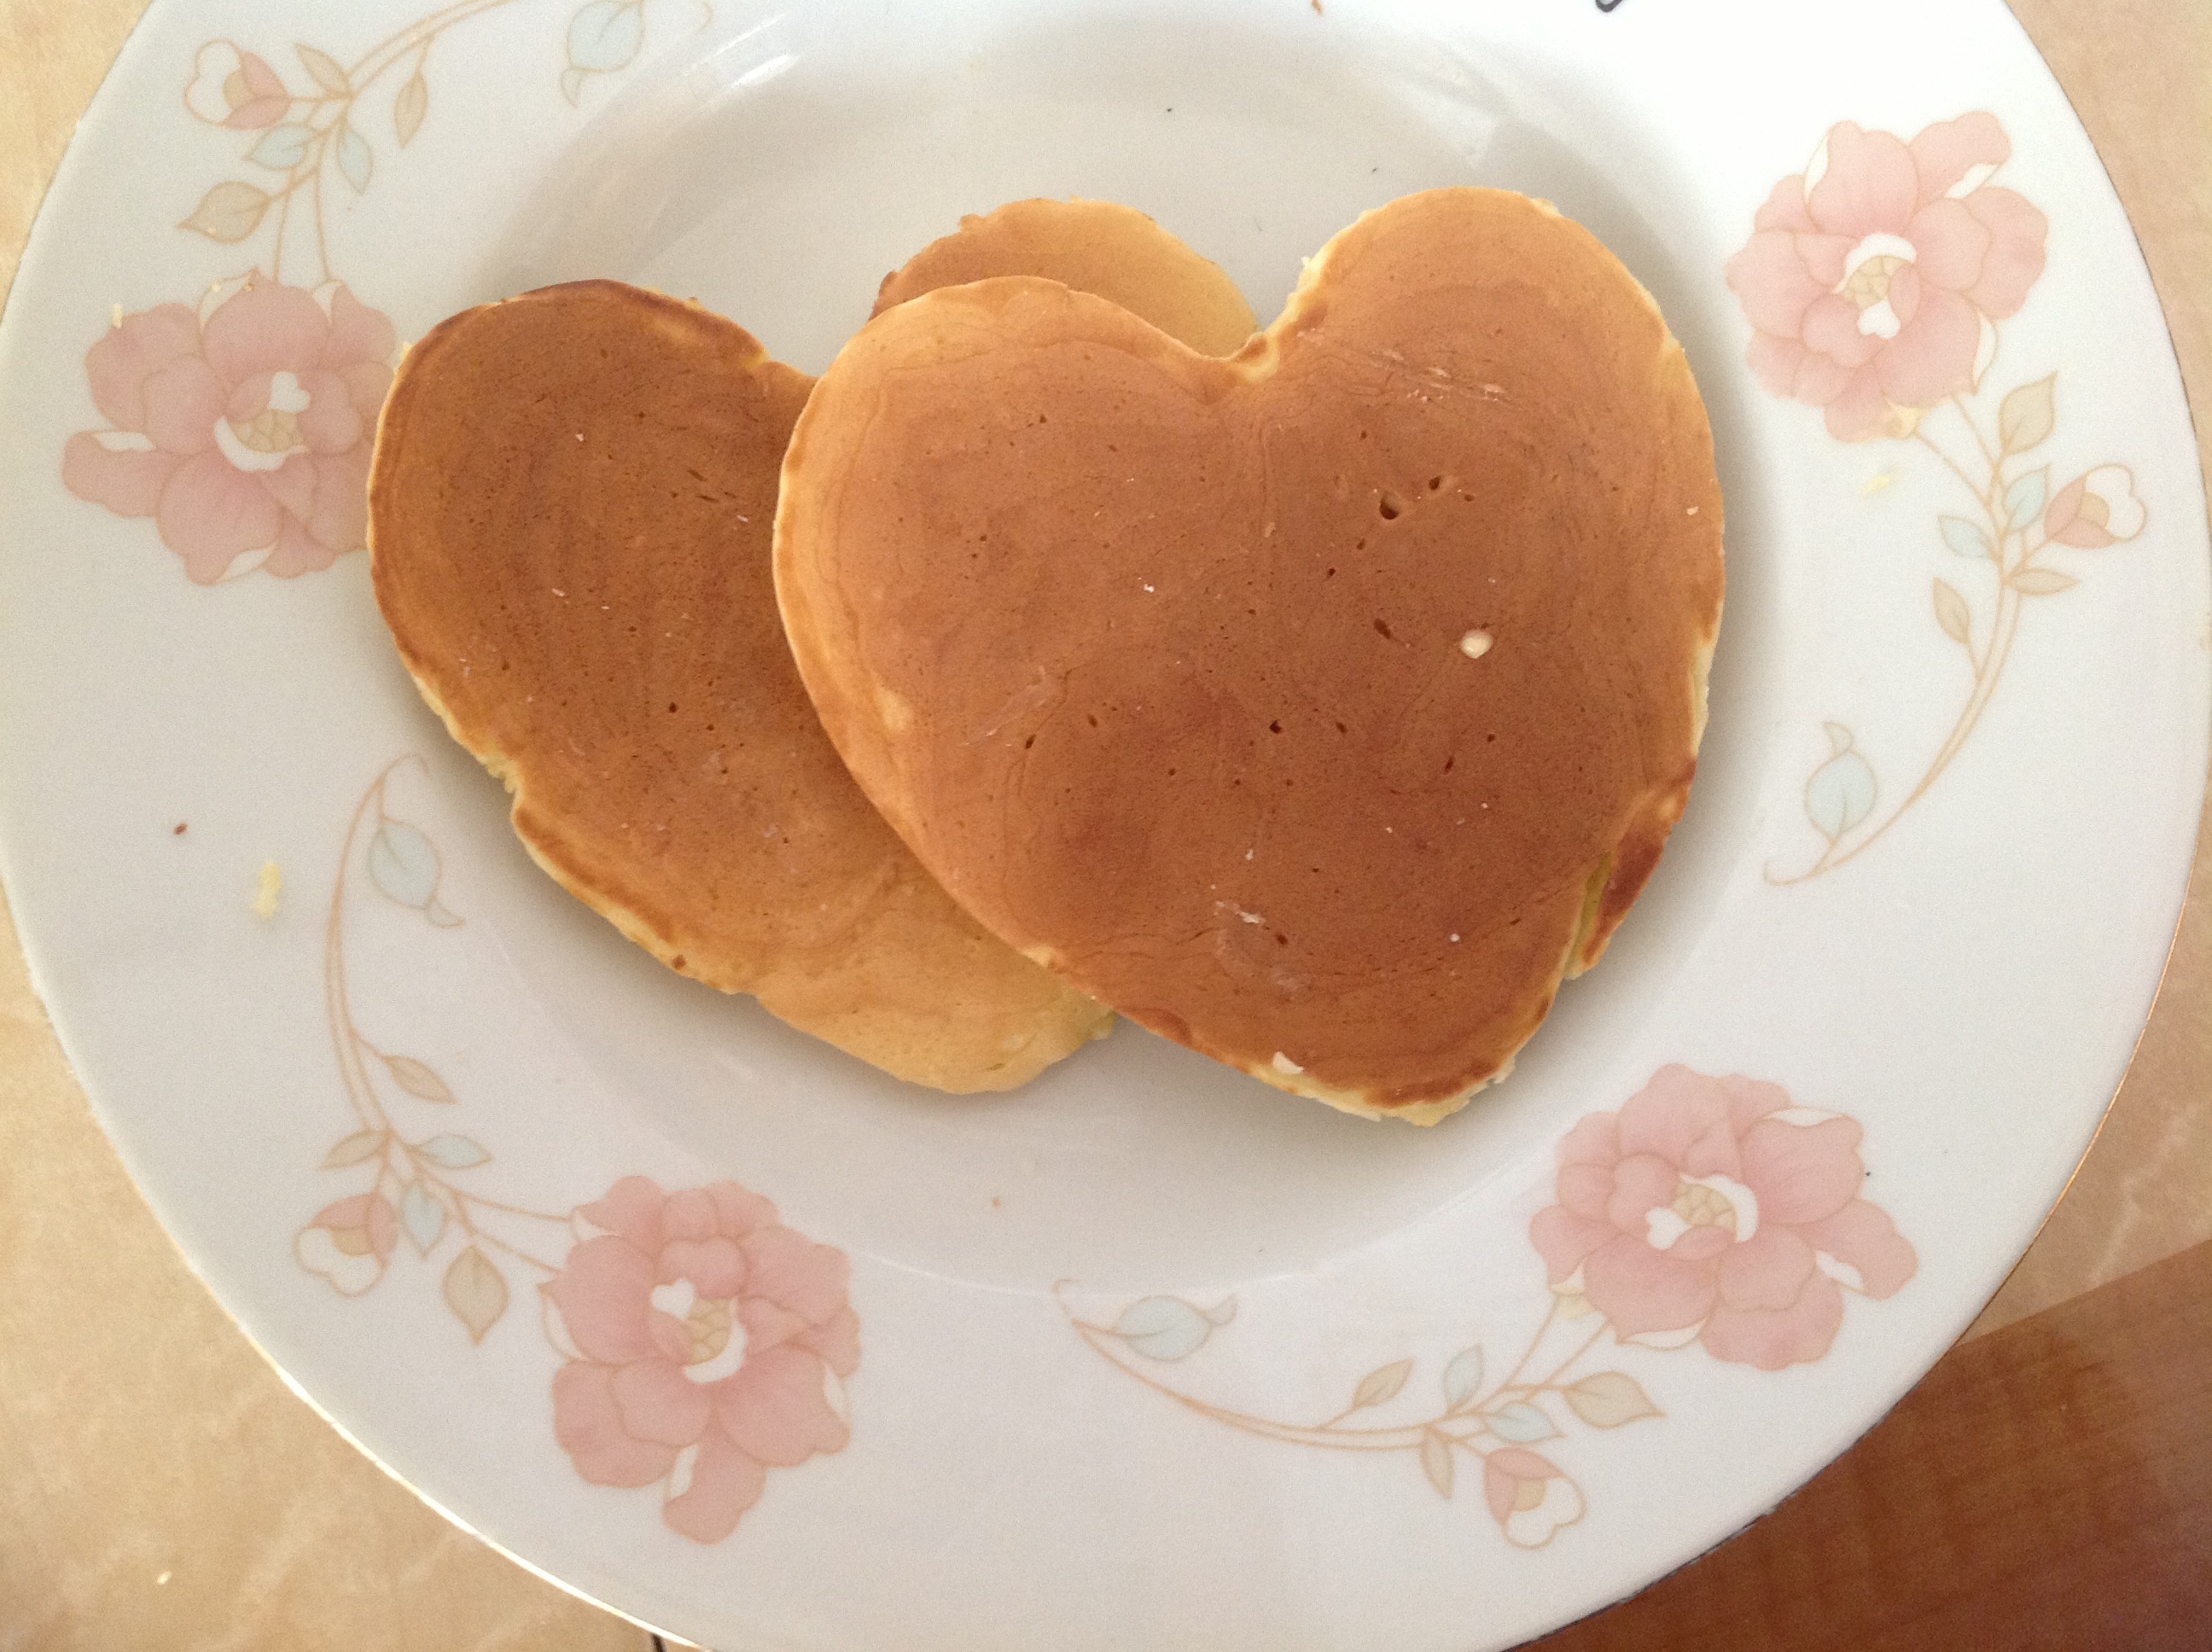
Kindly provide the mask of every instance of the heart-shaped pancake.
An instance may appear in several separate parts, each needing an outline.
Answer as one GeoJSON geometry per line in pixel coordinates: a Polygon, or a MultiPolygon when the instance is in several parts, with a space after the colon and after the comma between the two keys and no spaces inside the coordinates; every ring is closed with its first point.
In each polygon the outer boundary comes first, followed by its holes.
{"type": "Polygon", "coordinates": [[[1279,1085],[1356,1111],[1433,1121],[1507,1068],[1567,976],[1592,963],[1651,872],[1690,788],[1722,599],[1721,501],[1705,413],[1682,353],[1646,293],[1594,236],[1543,204],[1506,191],[1451,188],[1407,197],[1362,217],[1314,259],[1281,318],[1229,360],[1202,357],[1109,302],[1036,280],[992,280],[927,295],[875,319],[819,381],[787,453],[776,536],[777,590],[800,671],[848,767],[922,861],[989,930],[1139,1023],[1279,1085]]]}
{"type": "MultiPolygon", "coordinates": [[[[774,599],[769,557],[779,464],[811,383],[732,324],[704,310],[615,282],[589,282],[545,289],[451,318],[409,350],[386,405],[370,483],[375,592],[404,661],[457,739],[509,785],[516,831],[553,877],[666,963],[725,990],[752,993],[776,1015],[896,1075],[951,1091],[1010,1088],[1106,1029],[1111,1017],[1087,997],[988,935],[930,879],[854,784],[823,732],[791,661],[774,599]]],[[[1139,215],[1117,210],[1097,239],[1179,271],[1176,305],[1196,270],[1220,308],[1243,306],[1225,276],[1139,215]]],[[[1065,210],[1050,203],[1020,204],[994,218],[1063,223],[1065,210]]]]}

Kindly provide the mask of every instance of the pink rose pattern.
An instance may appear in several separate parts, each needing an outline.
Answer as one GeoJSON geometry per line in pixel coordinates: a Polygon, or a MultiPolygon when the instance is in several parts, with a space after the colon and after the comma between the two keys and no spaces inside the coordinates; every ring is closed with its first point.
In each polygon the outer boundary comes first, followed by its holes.
{"type": "Polygon", "coordinates": [[[617,1182],[605,1199],[578,1213],[603,1231],[578,1243],[544,1291],[550,1334],[570,1357],[553,1380],[555,1435],[586,1480],[616,1487],[663,1486],[663,1518],[676,1532],[705,1544],[722,1540],[761,1495],[768,1470],[842,1449],[849,1437],[842,1383],[859,1364],[858,1322],[848,1302],[848,1259],[779,1224],[774,1206],[729,1181],[671,1194],[635,1175],[617,1182]]]}
{"type": "Polygon", "coordinates": [[[1895,1293],[1916,1272],[1916,1254],[1883,1212],[1859,1195],[1867,1173],[1857,1151],[1862,1132],[1851,1119],[1795,1108],[1781,1087],[1738,1077],[1711,1078],[1676,1065],[1663,1069],[1619,1111],[1587,1115],[1559,1145],[1557,1201],[1534,1218],[1530,1231],[1555,1288],[1577,1289],[1622,1339],[1691,1332],[1713,1357],[1770,1370],[1821,1358],[1841,1325],[1845,1291],[1880,1299],[1895,1293]]]}
{"type": "MultiPolygon", "coordinates": [[[[763,1493],[768,1472],[843,1449],[851,1438],[845,1384],[860,1359],[846,1256],[783,1225],[771,1203],[729,1181],[671,1193],[641,1175],[620,1179],[602,1199],[562,1215],[504,1202],[469,1181],[492,1155],[450,1127],[417,1136],[392,1092],[436,1114],[460,1099],[428,1063],[369,1042],[355,1024],[345,971],[346,879],[358,860],[386,901],[451,935],[464,924],[437,899],[440,857],[426,833],[389,811],[387,792],[404,759],[381,772],[356,807],[340,859],[325,987],[339,1061],[357,1126],[325,1156],[324,1169],[368,1177],[365,1188],[325,1206],[294,1236],[298,1264],[349,1297],[380,1285],[403,1234],[423,1261],[441,1255],[447,1306],[477,1345],[505,1315],[510,1269],[538,1269],[545,1336],[564,1359],[551,1382],[553,1435],[586,1482],[623,1489],[659,1485],[665,1524],[700,1544],[723,1541],[763,1493]]],[[[1435,1492],[1449,1499],[1468,1471],[1506,1542],[1539,1548],[1586,1512],[1582,1486],[1553,1455],[1531,1449],[1577,1425],[1607,1430],[1662,1414],[1629,1370],[1593,1365],[1601,1346],[1703,1345],[1713,1357],[1771,1370],[1824,1357],[1838,1332],[1845,1292],[1886,1298],[1913,1276],[1917,1260],[1884,1213],[1864,1198],[1860,1127],[1848,1118],[1799,1107],[1778,1085],[1666,1066],[1618,1111],[1588,1114],[1559,1143],[1556,1197],[1529,1227],[1551,1280],[1551,1310],[1510,1367],[1473,1344],[1441,1364],[1432,1410],[1389,1424],[1376,1418],[1407,1389],[1417,1360],[1393,1358],[1358,1380],[1346,1406],[1318,1424],[1271,1418],[1194,1398],[1146,1369],[1186,1359],[1238,1316],[1234,1297],[1206,1305],[1159,1295],[1130,1303],[1110,1325],[1068,1317],[1086,1344],[1121,1370],[1197,1413],[1274,1442],[1361,1453],[1410,1452],[1435,1492]]]]}
{"type": "Polygon", "coordinates": [[[125,517],[150,517],[194,582],[210,584],[257,564],[280,577],[321,569],[366,543],[366,481],[376,418],[390,378],[395,334],[390,322],[336,282],[309,291],[254,277],[214,293],[198,310],[173,302],[122,318],[85,357],[92,397],[109,428],[72,434],[64,450],[61,478],[72,493],[125,517]]]}
{"type": "Polygon", "coordinates": [[[342,1295],[358,1296],[374,1287],[383,1277],[399,1235],[394,1208],[383,1193],[374,1191],[336,1200],[318,1212],[295,1236],[295,1254],[302,1267],[325,1278],[342,1295]]]}
{"type": "Polygon", "coordinates": [[[535,1272],[545,1336],[564,1361],[551,1378],[551,1432],[586,1481],[623,1488],[660,1485],[666,1526],[701,1544],[722,1541],[762,1495],[768,1471],[844,1449],[850,1436],[844,1388],[860,1356],[846,1255],[782,1225],[772,1204],[729,1181],[670,1193],[641,1175],[622,1178],[599,1200],[567,1212],[532,1209],[491,1195],[479,1178],[495,1156],[452,1124],[462,1099],[429,1063],[367,1039],[356,1022],[347,972],[348,880],[358,871],[391,908],[417,915],[434,934],[453,937],[466,926],[439,897],[442,858],[426,831],[391,812],[392,789],[411,758],[386,766],[356,803],[339,859],[324,985],[331,1035],[355,1127],[325,1154],[323,1170],[360,1180],[360,1191],[326,1205],[293,1236],[295,1260],[344,1297],[361,1297],[383,1283],[403,1237],[414,1257],[439,1269],[443,1302],[475,1345],[504,1320],[518,1281],[535,1272]]]}
{"type": "Polygon", "coordinates": [[[1864,1199],[1860,1127],[1849,1118],[1796,1106],[1778,1085],[1668,1066],[1620,1109],[1586,1115],[1559,1143],[1555,1202],[1534,1215],[1528,1232],[1552,1283],[1550,1310],[1511,1364],[1492,1361],[1480,1340],[1440,1362],[1426,1406],[1386,1410],[1420,1388],[1418,1357],[1391,1358],[1352,1384],[1349,1404],[1321,1422],[1268,1416],[1197,1396],[1161,1374],[1237,1320],[1234,1297],[1208,1304],[1157,1295],[1128,1303],[1112,1321],[1083,1318],[1060,1300],[1076,1334],[1116,1370],[1195,1414],[1274,1442],[1359,1454],[1407,1453],[1437,1495],[1449,1500],[1470,1473],[1480,1472],[1481,1501],[1507,1543],[1543,1547],[1586,1512],[1583,1487],[1554,1455],[1530,1449],[1579,1426],[1606,1431],[1662,1415],[1631,1370],[1597,1363],[1604,1349],[1704,1347],[1712,1357],[1771,1371],[1825,1357],[1841,1327],[1845,1293],[1887,1298],[1913,1277],[1917,1259],[1884,1212],[1864,1199]]]}
{"type": "MultiPolygon", "coordinates": [[[[172,302],[124,316],[85,358],[92,398],[108,426],[73,434],[64,447],[61,478],[73,494],[128,518],[150,518],[192,580],[207,585],[259,568],[283,578],[321,569],[366,544],[366,483],[375,422],[391,375],[393,328],[335,278],[329,197],[366,194],[377,171],[380,126],[404,149],[425,122],[432,93],[423,67],[435,40],[505,0],[468,0],[434,9],[349,60],[302,39],[293,44],[295,86],[263,55],[222,38],[199,46],[182,89],[183,108],[196,120],[238,135],[240,175],[215,182],[176,228],[226,247],[267,235],[266,253],[243,278],[221,283],[197,306],[172,302]],[[381,82],[398,88],[374,120],[362,101],[381,82]],[[305,267],[319,272],[307,286],[285,284],[305,267]]],[[[626,27],[569,28],[561,94],[573,106],[589,81],[625,70],[640,57],[647,30],[641,8],[629,7],[626,27]]],[[[592,0],[570,21],[623,7],[592,0]]]]}
{"type": "Polygon", "coordinates": [[[279,76],[263,58],[226,39],[208,42],[196,53],[193,76],[185,92],[185,107],[198,118],[210,124],[240,131],[265,129],[279,122],[291,108],[293,99],[279,76]]]}
{"type": "Polygon", "coordinates": [[[1993,115],[1979,112],[1926,128],[1910,143],[1844,121],[1832,128],[1808,172],[1782,179],[1757,216],[1752,240],[1727,264],[1727,278],[1756,331],[1749,360],[1767,390],[1825,409],[1829,432],[1845,441],[1910,432],[1919,414],[1977,386],[1996,343],[1993,322],[2017,313],[2045,265],[2047,219],[2018,193],[1987,181],[2010,156],[2010,143],[1993,115]]]}
{"type": "Polygon", "coordinates": [[[1483,1460],[1483,1491],[1488,1511],[1507,1539],[1516,1547],[1534,1548],[1547,1544],[1560,1527],[1577,1522],[1584,1512],[1583,1497],[1577,1482],[1547,1458],[1522,1447],[1504,1446],[1492,1449],[1483,1460]]]}
{"type": "MultiPolygon", "coordinates": [[[[1998,348],[1997,324],[2019,313],[2045,269],[2049,222],[2039,208],[1993,179],[2012,158],[2012,143],[1994,114],[1981,111],[1928,126],[1909,141],[1846,121],[1831,127],[1807,171],[1782,179],[1754,216],[1753,234],[1724,270],[1753,331],[1747,360],[1768,392],[1822,409],[1827,432],[1850,443],[1884,437],[1919,445],[1963,488],[1960,512],[1935,519],[1942,573],[1929,580],[1930,615],[1943,636],[1962,651],[1972,678],[1952,726],[1919,774],[1885,809],[1875,768],[1848,722],[1825,722],[1826,752],[1807,779],[1803,808],[1823,847],[1802,871],[1769,880],[1795,884],[1841,868],[1888,833],[1964,750],[2005,671],[2027,607],[2074,588],[2081,576],[2044,558],[2103,550],[2137,537],[2147,518],[2128,466],[2102,463],[2072,477],[2038,453],[2057,433],[2059,374],[2053,370],[2014,386],[1990,410],[1978,404],[1998,348]]],[[[1867,478],[1869,493],[1897,479],[1887,472],[1867,478]]]]}

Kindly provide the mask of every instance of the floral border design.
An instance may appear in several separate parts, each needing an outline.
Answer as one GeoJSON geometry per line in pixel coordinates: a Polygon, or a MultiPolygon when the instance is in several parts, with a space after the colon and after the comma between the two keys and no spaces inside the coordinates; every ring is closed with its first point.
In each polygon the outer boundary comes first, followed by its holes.
{"type": "Polygon", "coordinates": [[[1267,1440],[1336,1451],[1413,1454],[1433,1491],[1450,1499],[1463,1463],[1480,1465],[1484,1503],[1508,1543],[1539,1548],[1586,1513],[1586,1495],[1574,1474],[1532,1447],[1566,1437],[1571,1424],[1606,1430],[1663,1414],[1637,1376],[1616,1365],[1586,1368],[1609,1337],[1612,1354],[1702,1345],[1711,1357],[1771,1371],[1825,1357],[1842,1325],[1845,1293],[1887,1299],[1917,1272],[1917,1256],[1881,1209],[1862,1197],[1861,1127],[1848,1116],[1799,1107],[1779,1086],[1739,1077],[1711,1078],[1677,1065],[1662,1069],[1618,1111],[1588,1114],[1559,1143],[1556,1201],[1533,1218],[1529,1237],[1547,1267],[1550,1309],[1503,1376],[1487,1381],[1481,1343],[1458,1351],[1438,1367],[1438,1401],[1400,1421],[1368,1418],[1401,1399],[1419,1363],[1416,1356],[1400,1357],[1366,1373],[1341,1411],[1316,1423],[1282,1419],[1199,1397],[1156,1369],[1189,1357],[1237,1316],[1234,1296],[1204,1308],[1179,1297],[1152,1296],[1127,1304],[1109,1325],[1080,1318],[1057,1286],[1061,1309],[1084,1343],[1117,1370],[1200,1416],[1267,1440]]]}
{"type": "MultiPolygon", "coordinates": [[[[239,246],[267,234],[266,260],[211,285],[196,304],[172,302],[127,315],[115,305],[109,331],[86,355],[87,381],[106,426],[71,434],[64,450],[61,479],[71,493],[127,518],[150,518],[194,583],[215,584],[259,569],[282,578],[319,570],[366,544],[366,484],[374,426],[392,368],[395,332],[387,316],[360,302],[336,274],[326,196],[368,193],[379,164],[369,97],[398,79],[384,115],[397,146],[410,143],[430,112],[430,52],[447,31],[515,0],[454,0],[390,33],[348,63],[319,46],[298,41],[293,82],[261,55],[226,38],[198,49],[182,101],[194,118],[247,137],[240,158],[251,174],[214,183],[177,228],[222,246],[239,246]]],[[[648,0],[586,0],[568,19],[560,91],[574,106],[589,80],[625,70],[644,48],[648,0]]],[[[710,0],[694,0],[704,27],[713,16],[710,0]]]]}
{"type": "MultiPolygon", "coordinates": [[[[1964,652],[1971,681],[1951,729],[1914,784],[1884,813],[1876,773],[1846,724],[1826,723],[1829,752],[1806,781],[1803,810],[1824,846],[1802,870],[1769,881],[1797,884],[1842,867],[1887,834],[1933,786],[1973,734],[2010,659],[2026,602],[2072,590],[2079,576],[2039,560],[2055,549],[2099,550],[2138,537],[2147,520],[2130,468],[2119,463],[2096,463],[2054,489],[2052,465],[2028,458],[2057,432],[2057,373],[2015,386],[1989,412],[1984,391],[2000,343],[1996,323],[2019,313],[2045,267],[2049,220],[2022,196],[1992,181],[2011,157],[2011,142],[1993,114],[1982,111],[1928,126],[1909,142],[1845,121],[1831,128],[1806,171],[1781,180],[1754,218],[1754,233],[1725,269],[1754,332],[1747,359],[1770,393],[1822,408],[1827,433],[1842,441],[1913,441],[1954,478],[1972,501],[1970,514],[1937,516],[1937,538],[1991,593],[1984,607],[1941,575],[1931,580],[1932,615],[1940,631],[1964,652]]],[[[1887,471],[1867,484],[1872,493],[1895,481],[1887,471]]]]}
{"type": "MultiPolygon", "coordinates": [[[[515,0],[456,0],[392,32],[348,64],[319,46],[296,42],[292,51],[309,83],[295,91],[264,58],[226,39],[201,46],[183,98],[188,112],[209,125],[259,134],[241,156],[247,164],[281,180],[270,185],[232,178],[213,185],[179,227],[231,245],[251,238],[275,209],[270,278],[281,279],[292,208],[303,191],[309,203],[320,281],[334,279],[328,240],[324,181],[333,168],[355,196],[367,193],[374,174],[375,148],[363,130],[360,102],[380,82],[403,66],[409,71],[391,100],[389,119],[393,138],[403,148],[413,138],[428,112],[431,87],[425,73],[433,44],[456,26],[515,0]]],[[[587,81],[629,68],[641,51],[647,37],[647,0],[586,0],[568,21],[560,90],[575,106],[587,81]]],[[[691,0],[701,13],[701,28],[712,21],[712,0],[691,0]]]]}
{"type": "MultiPolygon", "coordinates": [[[[386,808],[392,766],[365,792],[349,824],[327,926],[324,975],[331,1036],[356,1127],[331,1147],[325,1170],[368,1175],[368,1185],[325,1205],[295,1233],[298,1263],[350,1297],[382,1284],[404,1239],[425,1266],[442,1252],[441,1297],[475,1345],[507,1315],[516,1274],[537,1285],[546,1340],[561,1359],[551,1382],[554,1435],[586,1481],[659,1490],[669,1527],[704,1544],[727,1538],[775,1467],[843,1449],[851,1437],[844,1383],[860,1360],[847,1258],[781,1224],[770,1204],[730,1181],[671,1193],[635,1175],[565,1212],[530,1209],[481,1190],[491,1153],[465,1131],[404,1129],[403,1110],[461,1105],[430,1063],[371,1044],[355,1022],[345,972],[344,909],[351,870],[436,930],[463,924],[438,898],[441,859],[428,835],[386,808]]],[[[1862,1198],[1856,1123],[1795,1106],[1778,1087],[1666,1068],[1617,1114],[1591,1114],[1561,1143],[1557,1200],[1530,1227],[1550,1276],[1551,1307],[1502,1376],[1489,1381],[1480,1343],[1440,1364],[1437,1406],[1395,1424],[1369,1418],[1401,1400],[1419,1362],[1407,1355],[1370,1370],[1341,1412],[1316,1423],[1280,1420],[1197,1397],[1158,1375],[1233,1321],[1238,1304],[1146,1297],[1104,1325],[1064,1310],[1084,1343],[1118,1370],[1198,1414],[1264,1438],[1327,1449],[1413,1453],[1433,1490],[1449,1498],[1462,1461],[1480,1462],[1486,1508],[1509,1543],[1539,1547],[1586,1512],[1581,1483],[1534,1446],[1663,1415],[1637,1376],[1592,1356],[1705,1345],[1710,1356],[1771,1370],[1824,1357],[1841,1325],[1844,1292],[1886,1298],[1913,1276],[1917,1259],[1883,1213],[1862,1198]]],[[[1820,407],[1837,440],[1914,441],[1966,489],[1973,513],[1937,518],[1942,544],[1992,583],[1986,613],[1945,578],[1931,582],[1936,623],[1965,653],[1972,679],[1953,729],[1911,790],[1878,819],[1879,782],[1848,726],[1828,723],[1829,754],[1806,783],[1805,812],[1826,846],[1791,884],[1837,870],[1881,838],[1927,791],[1970,738],[2009,659],[2027,598],[2063,594],[2078,578],[2039,560],[2056,548],[2096,551],[2138,537],[2147,519],[2127,465],[2095,464],[2054,490],[2051,465],[2027,461],[2057,430],[2056,372],[1984,401],[2001,321],[2018,313],[2044,266],[2044,215],[1990,179],[2011,155],[2002,126],[1985,112],[1929,127],[1910,142],[1839,122],[1807,170],[1779,183],[1727,275],[1756,331],[1749,359],[1770,392],[1820,407]],[[1972,442],[1971,458],[1936,437],[1946,417],[1972,442]]],[[[62,466],[70,489],[125,516],[150,517],[196,580],[312,571],[359,547],[368,442],[390,370],[394,331],[335,277],[325,182],[366,194],[376,171],[361,100],[404,68],[387,118],[403,148],[428,115],[430,49],[445,31],[513,0],[459,0],[392,34],[349,64],[303,42],[294,52],[310,84],[295,89],[261,56],[222,39],[200,48],[183,100],[196,118],[254,137],[241,158],[277,181],[214,184],[179,227],[226,246],[270,232],[267,264],[214,285],[200,303],[121,314],[87,356],[88,381],[109,427],[72,435],[62,466]],[[295,204],[306,200],[317,282],[285,282],[295,204]]],[[[568,19],[563,98],[633,62],[644,44],[647,0],[588,0],[568,19]]]]}
{"type": "Polygon", "coordinates": [[[439,1126],[460,1099],[429,1062],[374,1044],[356,1024],[346,969],[346,900],[357,871],[382,897],[443,932],[464,926],[441,899],[441,857],[422,829],[389,811],[388,787],[404,757],[385,768],[358,802],[348,825],[325,926],[324,984],[330,1032],[355,1126],[325,1154],[323,1171],[368,1176],[367,1185],[324,1206],[294,1234],[297,1263],[349,1298],[367,1295],[386,1279],[402,1239],[426,1268],[439,1258],[441,1295],[473,1344],[480,1345],[511,1306],[513,1276],[536,1285],[545,1339],[563,1361],[551,1376],[552,1432],[583,1479],[609,1487],[660,1487],[665,1523],[696,1542],[720,1542],[763,1493],[767,1471],[843,1449],[851,1436],[845,1382],[860,1363],[859,1322],[848,1302],[849,1259],[782,1224],[773,1205],[730,1181],[668,1193],[645,1176],[623,1176],[599,1200],[555,1212],[492,1198],[477,1175],[494,1157],[473,1135],[439,1126]]]}

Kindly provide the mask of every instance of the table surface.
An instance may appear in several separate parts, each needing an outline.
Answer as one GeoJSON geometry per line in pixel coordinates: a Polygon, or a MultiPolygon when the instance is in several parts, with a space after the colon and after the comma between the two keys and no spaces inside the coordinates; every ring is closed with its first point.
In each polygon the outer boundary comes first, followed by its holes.
{"type": "MultiPolygon", "coordinates": [[[[2032,1249],[1962,1340],[1882,1424],[1772,1516],[1638,1597],[1538,1643],[1556,1652],[1608,1649],[2159,1648],[2202,1647],[2212,1614],[2212,933],[2205,844],[2157,1007],[2095,1146],[2032,1249]]],[[[14,929],[0,908],[0,1650],[331,1647],[431,1652],[550,1647],[644,1652],[649,1634],[562,1592],[449,1524],[353,1449],[289,1391],[193,1277],[138,1198],[90,1113],[26,980],[14,929]]],[[[2010,0],[2070,95],[2129,209],[2166,306],[2212,470],[2212,4],[2204,0],[2010,0]]],[[[38,202],[83,108],[145,0],[0,0],[0,289],[10,280],[38,202]]]]}

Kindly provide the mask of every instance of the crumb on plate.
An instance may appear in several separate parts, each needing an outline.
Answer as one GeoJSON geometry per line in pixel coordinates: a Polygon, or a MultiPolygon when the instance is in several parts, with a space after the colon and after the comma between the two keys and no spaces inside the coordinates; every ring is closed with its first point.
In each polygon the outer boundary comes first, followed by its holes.
{"type": "Polygon", "coordinates": [[[257,893],[252,907],[255,914],[264,920],[276,916],[283,880],[281,867],[275,860],[265,860],[259,868],[257,893]]]}

